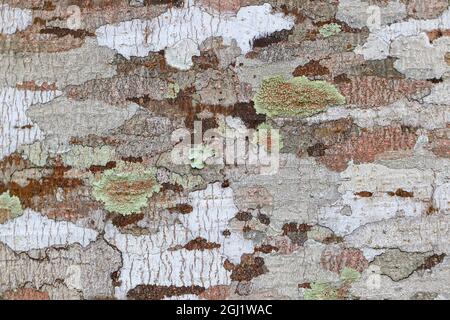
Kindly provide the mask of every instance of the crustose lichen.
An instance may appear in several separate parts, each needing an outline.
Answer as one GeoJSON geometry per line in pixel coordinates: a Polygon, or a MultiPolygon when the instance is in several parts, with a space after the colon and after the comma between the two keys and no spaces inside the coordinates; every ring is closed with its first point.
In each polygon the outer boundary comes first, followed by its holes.
{"type": "Polygon", "coordinates": [[[285,116],[296,116],[307,117],[323,111],[330,105],[337,105],[345,103],[345,99],[337,89],[331,84],[325,81],[312,81],[305,77],[296,77],[287,81],[281,76],[275,76],[264,80],[258,92],[254,98],[256,112],[265,114],[270,117],[285,116]]]}

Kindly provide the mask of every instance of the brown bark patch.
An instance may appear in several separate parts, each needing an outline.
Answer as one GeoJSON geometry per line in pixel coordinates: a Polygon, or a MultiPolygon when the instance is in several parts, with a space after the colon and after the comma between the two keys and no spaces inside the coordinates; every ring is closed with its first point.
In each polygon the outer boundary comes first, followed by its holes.
{"type": "Polygon", "coordinates": [[[371,192],[366,191],[363,191],[355,193],[355,195],[359,196],[360,197],[370,197],[374,194],[371,192]]]}
{"type": "Polygon", "coordinates": [[[53,27],[51,28],[45,28],[38,31],[42,34],[49,34],[54,35],[60,38],[65,37],[69,35],[75,38],[78,38],[83,39],[87,36],[91,36],[91,37],[95,36],[95,34],[87,31],[85,30],[75,30],[67,28],[53,27]]]}
{"type": "Polygon", "coordinates": [[[324,66],[321,65],[319,61],[313,60],[311,60],[306,64],[302,66],[298,66],[293,72],[292,75],[296,77],[299,76],[313,76],[326,75],[330,74],[330,72],[328,68],[324,66]]]}
{"type": "Polygon", "coordinates": [[[306,224],[299,224],[292,222],[291,223],[287,223],[283,225],[282,229],[283,231],[283,235],[288,237],[291,240],[293,244],[297,245],[302,246],[307,239],[308,239],[307,234],[308,231],[311,230],[311,226],[306,224]]]}
{"type": "Polygon", "coordinates": [[[68,178],[64,177],[64,173],[72,167],[67,167],[57,163],[53,168],[54,169],[52,174],[41,178],[40,180],[30,180],[24,187],[15,182],[9,182],[5,184],[0,183],[0,193],[9,190],[12,195],[18,196],[25,208],[27,207],[38,210],[39,206],[33,201],[35,197],[39,200],[45,199],[47,195],[53,196],[58,188],[62,189],[66,193],[71,189],[73,189],[82,186],[83,182],[79,179],[73,178],[68,178]]]}
{"type": "Polygon", "coordinates": [[[238,221],[249,221],[253,218],[252,214],[248,212],[241,211],[237,213],[235,217],[238,221]]]}
{"type": "Polygon", "coordinates": [[[92,172],[93,173],[102,172],[106,170],[115,168],[116,166],[116,162],[114,161],[108,161],[104,166],[98,165],[91,165],[88,170],[92,172]]]}
{"type": "Polygon", "coordinates": [[[293,32],[293,28],[292,30],[283,30],[274,32],[269,35],[268,36],[259,38],[254,40],[253,44],[253,48],[260,48],[269,46],[280,42],[287,41],[289,37],[293,32]]]}
{"type": "Polygon", "coordinates": [[[264,244],[260,246],[255,248],[254,250],[255,252],[259,252],[263,253],[268,254],[272,252],[278,252],[279,250],[279,248],[278,247],[267,244],[264,244]]]}
{"type": "Polygon", "coordinates": [[[419,270],[429,270],[431,269],[442,262],[446,256],[444,253],[439,255],[438,254],[434,254],[426,258],[424,262],[418,269],[419,270]]]}
{"type": "Polygon", "coordinates": [[[218,285],[207,288],[204,292],[200,293],[199,297],[203,299],[210,300],[223,300],[227,299],[230,295],[230,287],[225,285],[218,285]]]}
{"type": "Polygon", "coordinates": [[[204,7],[209,8],[215,11],[220,12],[238,12],[241,6],[241,0],[200,0],[200,4],[204,7]]]}
{"type": "Polygon", "coordinates": [[[132,300],[161,300],[167,297],[179,296],[187,294],[193,294],[198,295],[204,292],[206,288],[199,286],[195,285],[189,286],[184,286],[178,287],[173,285],[169,286],[149,285],[138,285],[138,286],[128,291],[127,297],[132,300]]]}
{"type": "Polygon", "coordinates": [[[254,257],[253,255],[245,254],[241,256],[241,263],[233,267],[233,270],[231,276],[231,280],[236,281],[249,281],[254,278],[267,272],[267,269],[264,262],[264,259],[260,257],[254,257]]]}
{"type": "Polygon", "coordinates": [[[429,32],[428,30],[427,35],[429,39],[431,43],[432,42],[437,39],[446,36],[450,36],[450,29],[443,29],[445,30],[439,29],[435,29],[430,31],[429,32]]]}
{"type": "Polygon", "coordinates": [[[397,79],[390,79],[374,76],[347,76],[348,81],[338,81],[337,85],[340,91],[345,97],[348,104],[352,104],[369,107],[381,106],[390,104],[404,97],[408,97],[419,92],[424,92],[432,86],[430,82],[423,80],[397,79]]]}
{"type": "Polygon", "coordinates": [[[387,193],[391,196],[405,197],[412,197],[414,196],[413,192],[409,192],[404,190],[400,188],[393,192],[389,192],[387,193]]]}
{"type": "Polygon", "coordinates": [[[387,152],[396,152],[401,154],[401,151],[408,151],[413,149],[417,140],[417,136],[414,129],[395,126],[397,127],[386,127],[371,129],[364,129],[359,132],[353,132],[348,138],[341,142],[335,144],[326,149],[324,156],[317,157],[317,160],[325,165],[332,170],[337,171],[342,171],[346,169],[348,161],[353,160],[356,164],[373,162],[377,156],[387,152]]]}
{"type": "Polygon", "coordinates": [[[137,213],[139,214],[123,215],[118,214],[113,217],[112,222],[115,226],[120,227],[125,227],[129,225],[133,224],[143,219],[145,214],[141,213],[137,213]]]}
{"type": "Polygon", "coordinates": [[[25,81],[22,83],[15,84],[17,89],[35,91],[55,91],[57,90],[56,83],[52,83],[50,84],[44,81],[41,85],[37,85],[34,80],[30,80],[32,81],[25,81]]]}
{"type": "Polygon", "coordinates": [[[42,291],[37,290],[32,288],[19,288],[21,289],[14,290],[10,290],[6,291],[3,295],[3,298],[7,300],[50,300],[48,292],[42,291]]]}
{"type": "Polygon", "coordinates": [[[357,249],[348,248],[342,249],[331,248],[329,249],[325,249],[322,253],[321,260],[321,264],[324,269],[334,272],[339,273],[342,269],[347,268],[351,268],[360,272],[364,271],[368,266],[368,262],[361,251],[357,249]]]}
{"type": "Polygon", "coordinates": [[[200,250],[200,251],[216,249],[221,247],[221,245],[217,243],[212,242],[208,242],[205,238],[198,237],[193,240],[189,241],[184,247],[185,249],[190,251],[195,250],[200,250]]]}
{"type": "Polygon", "coordinates": [[[168,208],[169,212],[173,213],[177,213],[186,214],[190,213],[193,211],[193,207],[191,205],[187,204],[178,204],[174,207],[168,208]]]}

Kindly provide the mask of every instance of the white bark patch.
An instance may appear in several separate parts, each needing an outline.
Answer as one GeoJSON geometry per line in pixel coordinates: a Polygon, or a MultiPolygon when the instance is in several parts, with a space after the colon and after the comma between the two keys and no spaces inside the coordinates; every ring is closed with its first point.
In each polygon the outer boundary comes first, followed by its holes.
{"type": "Polygon", "coordinates": [[[21,90],[14,88],[7,87],[5,88],[0,88],[0,104],[1,108],[0,119],[0,159],[16,151],[19,146],[32,143],[43,138],[43,134],[37,125],[33,123],[26,113],[30,106],[40,103],[47,103],[62,93],[58,91],[39,91],[21,90]]]}
{"type": "Polygon", "coordinates": [[[15,251],[28,251],[34,249],[41,249],[53,246],[65,246],[77,243],[84,247],[96,239],[98,233],[94,230],[77,226],[73,223],[65,221],[55,221],[29,209],[26,209],[24,214],[17,218],[0,225],[0,241],[15,251]]]}
{"type": "Polygon", "coordinates": [[[404,169],[391,169],[381,165],[374,164],[350,165],[341,175],[342,182],[338,189],[343,197],[332,205],[321,208],[319,215],[319,224],[331,228],[337,235],[347,235],[362,225],[398,217],[418,217],[427,209],[432,196],[434,177],[432,170],[404,169]],[[402,197],[388,194],[400,189],[413,194],[413,197],[402,197]],[[367,197],[356,195],[360,192],[369,192],[373,194],[367,197]]]}
{"type": "Polygon", "coordinates": [[[436,40],[431,44],[428,37],[424,32],[416,36],[406,37],[401,37],[392,42],[390,51],[390,55],[398,59],[394,62],[394,66],[396,69],[410,78],[419,79],[426,79],[441,78],[445,72],[450,71],[450,67],[444,59],[444,55],[450,51],[450,37],[443,37],[436,40]]]}
{"type": "Polygon", "coordinates": [[[377,249],[390,248],[397,248],[403,251],[414,252],[424,252],[429,251],[450,253],[450,215],[435,214],[428,216],[396,218],[388,221],[382,221],[375,223],[362,226],[351,234],[345,237],[346,244],[350,247],[360,248],[369,247],[377,249]]]}
{"type": "Polygon", "coordinates": [[[14,52],[8,52],[0,54],[0,87],[14,86],[18,83],[22,83],[28,81],[33,81],[41,83],[55,84],[57,88],[61,90],[68,85],[80,85],[90,80],[111,77],[116,74],[115,67],[112,63],[115,52],[105,47],[99,47],[96,40],[92,38],[86,38],[84,43],[81,47],[62,52],[42,52],[22,54],[18,54],[14,52]]]}
{"type": "Polygon", "coordinates": [[[325,112],[309,118],[307,120],[309,124],[315,124],[328,121],[342,119],[350,116],[356,124],[361,127],[368,128],[376,126],[390,126],[399,123],[403,125],[415,127],[421,127],[430,130],[445,128],[450,121],[450,109],[444,105],[436,105],[442,102],[440,92],[445,89],[444,82],[433,87],[431,95],[424,98],[428,102],[437,104],[435,105],[426,105],[411,101],[398,101],[388,106],[368,109],[348,108],[340,106],[327,109],[325,112]]]}
{"type": "Polygon", "coordinates": [[[363,55],[366,60],[386,59],[389,55],[389,49],[392,42],[401,37],[407,37],[416,36],[424,32],[440,29],[444,30],[450,28],[450,9],[448,9],[439,17],[435,19],[419,20],[411,19],[407,21],[392,24],[388,26],[379,29],[370,34],[365,44],[356,48],[355,49],[355,53],[363,55]]]}
{"type": "Polygon", "coordinates": [[[178,215],[181,224],[171,225],[161,225],[159,232],[149,235],[136,236],[131,234],[124,234],[111,224],[107,224],[104,237],[122,252],[123,266],[120,272],[121,287],[116,288],[116,297],[121,299],[125,298],[128,291],[140,284],[150,284],[182,286],[198,285],[206,288],[215,285],[227,285],[231,282],[230,277],[230,272],[224,269],[223,265],[226,258],[237,263],[242,254],[253,252],[253,245],[251,241],[243,239],[242,235],[232,232],[231,238],[225,238],[222,233],[227,227],[228,221],[235,216],[238,210],[233,201],[233,192],[231,188],[221,188],[220,183],[208,185],[205,190],[192,192],[189,197],[193,209],[191,213],[178,215]],[[167,250],[178,246],[183,246],[197,237],[202,237],[208,241],[220,244],[220,248],[200,250],[189,250],[185,249],[167,250]]]}
{"type": "Polygon", "coordinates": [[[339,0],[338,10],[336,14],[336,19],[343,21],[353,28],[362,28],[366,26],[370,28],[376,23],[376,18],[377,10],[379,10],[380,25],[386,25],[400,20],[406,17],[407,14],[405,5],[399,1],[395,1],[388,2],[386,6],[379,7],[370,5],[369,1],[353,0],[339,0]]]}
{"type": "Polygon", "coordinates": [[[17,31],[25,30],[28,26],[32,24],[32,11],[27,9],[13,8],[6,4],[0,4],[0,34],[13,34],[17,31]]]}
{"type": "Polygon", "coordinates": [[[244,54],[250,51],[254,39],[285,29],[291,29],[294,25],[294,18],[280,13],[274,13],[270,4],[243,7],[234,15],[208,12],[203,8],[188,3],[184,8],[173,8],[158,17],[151,20],[133,20],[100,27],[96,31],[97,39],[99,44],[116,50],[128,59],[132,56],[145,57],[148,53],[168,49],[166,55],[167,62],[174,67],[187,70],[192,64],[192,56],[198,53],[198,46],[209,37],[223,37],[224,43],[230,46],[233,38],[244,54]],[[179,50],[179,46],[188,48],[188,50],[179,50]]]}
{"type": "Polygon", "coordinates": [[[109,130],[117,128],[134,115],[139,108],[137,104],[131,103],[125,107],[116,106],[95,100],[73,101],[65,97],[61,97],[49,103],[43,104],[37,104],[28,110],[28,115],[33,121],[37,123],[46,136],[46,141],[52,151],[57,152],[67,151],[65,149],[71,137],[82,137],[91,134],[106,134],[109,130]]]}
{"type": "MultiPolygon", "coordinates": [[[[430,95],[424,98],[424,102],[434,104],[450,105],[450,79],[446,79],[444,82],[436,84],[432,89],[430,95]]],[[[449,110],[448,106],[446,109],[449,110]]],[[[450,114],[450,111],[447,112],[450,114]]],[[[446,122],[450,122],[450,120],[446,122]]]]}
{"type": "Polygon", "coordinates": [[[433,204],[436,209],[441,212],[446,214],[450,214],[450,183],[445,183],[445,184],[438,186],[435,190],[433,200],[433,204]]]}

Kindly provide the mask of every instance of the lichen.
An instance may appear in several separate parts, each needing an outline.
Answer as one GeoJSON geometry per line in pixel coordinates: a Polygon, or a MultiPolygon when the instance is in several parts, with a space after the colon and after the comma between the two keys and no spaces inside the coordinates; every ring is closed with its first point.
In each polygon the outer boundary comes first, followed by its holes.
{"type": "Polygon", "coordinates": [[[180,88],[178,84],[176,83],[171,83],[168,85],[168,89],[166,94],[166,98],[169,99],[175,99],[180,91],[180,88]]]}
{"type": "Polygon", "coordinates": [[[335,35],[341,32],[342,31],[340,25],[339,25],[335,23],[330,23],[332,24],[327,24],[323,26],[319,29],[319,33],[325,38],[327,38],[335,35]]]}
{"type": "Polygon", "coordinates": [[[21,204],[19,198],[15,196],[11,196],[9,192],[5,192],[1,194],[0,195],[0,223],[3,223],[10,219],[20,216],[23,212],[21,204]]]}
{"type": "Polygon", "coordinates": [[[352,283],[359,280],[359,279],[361,275],[357,270],[350,268],[347,267],[343,269],[342,270],[340,274],[340,280],[345,283],[352,283]]]}
{"type": "Polygon", "coordinates": [[[304,294],[304,299],[307,300],[334,300],[338,299],[338,293],[337,289],[332,286],[328,283],[320,282],[314,282],[310,284],[310,288],[306,289],[305,293],[304,294]]]}
{"type": "Polygon", "coordinates": [[[107,170],[103,173],[98,181],[93,183],[93,194],[96,200],[103,202],[106,210],[124,215],[139,213],[144,208],[148,206],[148,199],[155,193],[159,192],[160,186],[155,177],[155,169],[146,167],[139,163],[129,163],[119,162],[118,166],[113,169],[107,170]]]}
{"type": "Polygon", "coordinates": [[[214,150],[210,147],[206,145],[200,145],[194,147],[189,150],[189,158],[191,162],[190,164],[192,168],[197,169],[203,169],[205,166],[205,161],[209,158],[214,156],[214,150]]]}
{"type": "Polygon", "coordinates": [[[283,116],[296,116],[307,117],[323,111],[330,105],[345,104],[345,99],[333,85],[325,81],[312,81],[305,77],[296,77],[286,81],[282,76],[275,76],[263,80],[262,84],[258,92],[254,98],[256,112],[265,114],[270,117],[283,116]]]}
{"type": "Polygon", "coordinates": [[[86,168],[92,165],[99,165],[103,166],[114,157],[115,153],[114,149],[108,146],[104,146],[95,148],[87,146],[77,145],[72,147],[72,149],[66,153],[62,155],[63,162],[67,165],[77,168],[86,168]]]}

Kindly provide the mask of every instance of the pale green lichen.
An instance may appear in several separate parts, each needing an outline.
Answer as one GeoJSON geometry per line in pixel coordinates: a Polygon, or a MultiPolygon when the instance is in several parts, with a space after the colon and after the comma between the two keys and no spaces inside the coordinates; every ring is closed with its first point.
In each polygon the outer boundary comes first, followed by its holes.
{"type": "Polygon", "coordinates": [[[62,159],[65,165],[71,166],[75,168],[87,168],[93,165],[97,165],[104,166],[115,157],[115,150],[108,146],[97,147],[97,148],[86,146],[78,145],[74,146],[67,152],[62,155],[62,159]]]}
{"type": "Polygon", "coordinates": [[[41,142],[34,142],[36,143],[21,146],[19,150],[21,151],[25,159],[29,160],[33,165],[40,167],[45,166],[46,163],[49,156],[49,154],[45,147],[43,146],[41,142]]]}
{"type": "Polygon", "coordinates": [[[214,155],[214,150],[210,147],[206,145],[198,145],[200,146],[195,146],[189,150],[189,158],[191,167],[195,169],[203,169],[205,166],[205,161],[209,158],[213,157],[214,155]]]}
{"type": "Polygon", "coordinates": [[[138,163],[129,163],[119,162],[116,168],[107,170],[103,173],[98,181],[93,183],[93,195],[96,200],[103,202],[106,210],[124,215],[127,215],[141,212],[142,209],[148,206],[148,199],[155,193],[160,192],[160,186],[157,181],[155,175],[157,171],[153,168],[148,168],[138,163]]]}
{"type": "Polygon", "coordinates": [[[304,296],[304,300],[332,300],[341,299],[348,294],[348,290],[352,284],[360,279],[361,275],[358,271],[347,267],[342,269],[340,273],[340,281],[334,284],[325,282],[314,282],[310,284],[310,288],[305,289],[304,296]]]}
{"type": "Polygon", "coordinates": [[[352,283],[358,281],[361,275],[358,271],[351,268],[345,267],[347,268],[342,269],[340,275],[340,280],[345,283],[352,283]]]}
{"type": "Polygon", "coordinates": [[[263,80],[258,92],[254,98],[256,113],[265,114],[270,117],[283,116],[296,116],[307,117],[323,111],[330,105],[337,105],[345,103],[345,99],[333,85],[325,81],[312,81],[305,77],[296,77],[286,81],[282,76],[276,76],[263,80]]]}
{"type": "Polygon", "coordinates": [[[340,25],[335,23],[330,23],[332,24],[327,24],[323,26],[319,29],[319,33],[325,38],[327,38],[335,35],[340,33],[342,31],[340,25]]]}
{"type": "Polygon", "coordinates": [[[204,184],[205,182],[203,178],[199,175],[189,175],[191,174],[182,175],[177,173],[171,172],[170,175],[170,183],[175,184],[180,186],[184,189],[188,189],[189,190],[195,188],[204,184]]]}
{"type": "Polygon", "coordinates": [[[178,84],[176,83],[170,83],[168,86],[168,90],[166,94],[166,98],[169,99],[175,99],[178,95],[179,91],[180,93],[180,88],[178,84]]]}
{"type": "Polygon", "coordinates": [[[21,215],[23,212],[19,197],[13,195],[11,196],[9,192],[5,192],[1,194],[0,195],[0,223],[3,223],[10,219],[12,219],[16,217],[21,215]]]}
{"type": "Polygon", "coordinates": [[[305,288],[304,299],[307,300],[334,300],[338,299],[338,290],[331,285],[332,284],[321,282],[314,282],[310,284],[310,288],[306,289],[305,288]]]}

